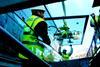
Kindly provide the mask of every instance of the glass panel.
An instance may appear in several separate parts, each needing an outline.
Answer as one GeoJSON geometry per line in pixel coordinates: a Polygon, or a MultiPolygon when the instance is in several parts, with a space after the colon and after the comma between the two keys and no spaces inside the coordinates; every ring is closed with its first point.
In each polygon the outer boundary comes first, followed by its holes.
{"type": "MultiPolygon", "coordinates": [[[[65,22],[67,25],[70,31],[71,31],[74,38],[70,39],[72,40],[72,44],[74,45],[77,44],[75,45],[81,44],[82,39],[83,35],[84,26],[85,22],[85,18],[77,18],[75,19],[65,19],[65,22]],[[75,38],[76,36],[76,40],[75,38]],[[78,35],[75,35],[76,34],[78,35]],[[77,38],[78,38],[78,39],[77,40],[77,38]]],[[[61,18],[61,20],[54,20],[55,23],[57,27],[60,31],[64,31],[59,29],[61,28],[59,27],[63,27],[64,23],[64,22],[61,18]]],[[[70,43],[68,41],[70,40],[68,38],[64,38],[63,41],[62,45],[70,45],[70,43]]],[[[50,22],[51,23],[47,25],[52,26],[52,23],[54,22],[50,22]]],[[[51,28],[52,31],[49,32],[53,32],[53,29],[58,30],[54,28],[51,28]]],[[[49,21],[50,20],[47,21],[48,23],[49,21]]],[[[54,25],[53,24],[53,26],[54,26],[54,25]]],[[[66,32],[67,32],[67,31],[66,30],[66,32]]],[[[55,33],[56,33],[56,32],[55,31],[55,33]]]]}
{"type": "Polygon", "coordinates": [[[61,2],[57,2],[57,3],[50,4],[46,5],[46,6],[50,13],[52,17],[55,17],[64,16],[62,5],[62,3],[61,2]]]}
{"type": "Polygon", "coordinates": [[[70,0],[66,0],[65,3],[66,10],[66,14],[67,16],[80,15],[89,15],[91,12],[93,0],[87,0],[89,1],[85,0],[72,0],[74,1],[70,0]]]}

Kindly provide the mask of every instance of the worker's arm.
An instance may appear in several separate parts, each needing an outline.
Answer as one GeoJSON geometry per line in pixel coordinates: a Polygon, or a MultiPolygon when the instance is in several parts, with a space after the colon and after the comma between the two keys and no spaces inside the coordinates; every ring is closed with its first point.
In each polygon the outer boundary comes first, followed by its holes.
{"type": "Polygon", "coordinates": [[[36,34],[42,38],[44,43],[48,44],[49,46],[50,44],[50,40],[48,35],[48,31],[47,28],[48,30],[47,25],[45,22],[42,22],[38,24],[35,28],[35,30],[36,34]]]}

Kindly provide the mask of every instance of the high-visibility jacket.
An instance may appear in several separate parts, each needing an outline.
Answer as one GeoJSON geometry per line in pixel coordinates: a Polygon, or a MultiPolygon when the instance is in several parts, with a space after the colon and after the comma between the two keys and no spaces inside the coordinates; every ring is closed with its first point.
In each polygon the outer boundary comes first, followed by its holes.
{"type": "Polygon", "coordinates": [[[90,25],[93,27],[99,26],[100,24],[100,16],[95,16],[95,18],[92,18],[90,21],[90,25]]]}
{"type": "MultiPolygon", "coordinates": [[[[22,40],[23,41],[36,42],[38,42],[37,36],[35,35],[34,31],[33,31],[27,26],[25,26],[24,29],[24,34],[22,40]]],[[[37,16],[33,15],[27,20],[27,24],[34,30],[34,29],[38,23],[39,23],[43,21],[45,20],[37,16]]]]}
{"type": "Polygon", "coordinates": [[[95,18],[92,18],[90,22],[90,24],[93,28],[94,26],[95,33],[95,37],[100,39],[100,14],[99,16],[95,16],[95,18]]]}
{"type": "MultiPolygon", "coordinates": [[[[41,56],[43,52],[41,51],[43,51],[43,47],[40,46],[38,42],[38,39],[36,35],[33,30],[34,30],[34,29],[37,25],[38,24],[42,22],[43,21],[45,20],[37,16],[33,15],[27,20],[27,24],[32,28],[32,30],[27,26],[28,25],[24,26],[24,33],[21,39],[22,39],[22,41],[25,45],[25,47],[32,51],[32,53],[36,55],[41,59],[44,57],[41,56]]],[[[20,54],[19,53],[19,57],[24,59],[28,59],[27,58],[20,54]]]]}
{"type": "Polygon", "coordinates": [[[71,45],[70,48],[71,46],[70,50],[71,49],[69,53],[68,54],[64,54],[61,56],[63,56],[65,60],[69,60],[69,59],[73,52],[73,49],[71,45]]]}

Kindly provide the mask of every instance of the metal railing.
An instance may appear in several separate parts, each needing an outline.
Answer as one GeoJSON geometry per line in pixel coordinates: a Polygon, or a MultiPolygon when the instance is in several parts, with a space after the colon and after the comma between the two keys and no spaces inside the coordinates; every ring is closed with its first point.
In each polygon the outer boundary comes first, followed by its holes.
{"type": "MultiPolygon", "coordinates": [[[[15,46],[16,47],[18,52],[19,52],[31,60],[33,60],[39,64],[41,64],[45,66],[49,66],[49,64],[44,61],[40,59],[36,56],[29,50],[18,40],[14,37],[8,32],[0,26],[0,37],[3,38],[9,38],[10,41],[14,43],[13,44],[9,44],[9,46],[15,46]]],[[[34,63],[34,62],[33,61],[33,63],[34,63]]]]}

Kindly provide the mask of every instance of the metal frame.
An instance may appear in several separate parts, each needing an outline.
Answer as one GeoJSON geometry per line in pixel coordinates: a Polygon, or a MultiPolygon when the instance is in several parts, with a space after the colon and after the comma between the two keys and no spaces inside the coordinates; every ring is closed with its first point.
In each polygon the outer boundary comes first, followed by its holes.
{"type": "Polygon", "coordinates": [[[84,37],[85,32],[88,21],[89,15],[79,15],[75,16],[68,16],[56,17],[49,18],[45,18],[45,20],[52,20],[65,19],[69,19],[82,18],[86,18],[84,27],[83,31],[83,35],[81,43],[82,44],[84,37]]]}
{"type": "Polygon", "coordinates": [[[9,5],[4,7],[0,7],[0,14],[10,12],[19,10],[31,7],[33,7],[45,4],[50,4],[51,3],[63,1],[64,0],[26,0],[28,1],[24,1],[19,3],[9,5]]]}
{"type": "Polygon", "coordinates": [[[85,32],[87,25],[89,17],[89,15],[87,15],[86,18],[84,27],[82,40],[81,43],[82,44],[84,37],[85,32]]]}

